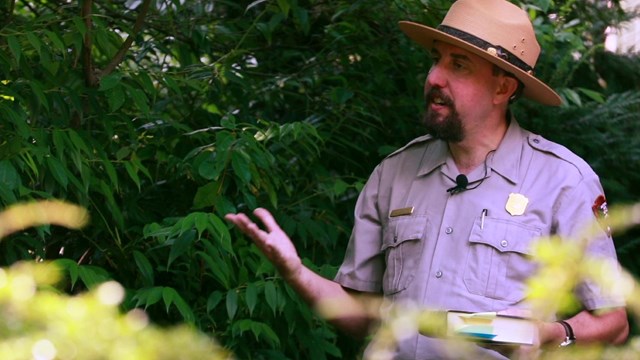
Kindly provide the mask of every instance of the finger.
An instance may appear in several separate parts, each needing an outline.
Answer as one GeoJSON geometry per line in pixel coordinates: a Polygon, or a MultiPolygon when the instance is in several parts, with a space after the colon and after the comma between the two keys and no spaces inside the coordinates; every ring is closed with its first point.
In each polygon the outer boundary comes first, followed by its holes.
{"type": "Polygon", "coordinates": [[[279,225],[277,223],[270,212],[267,210],[263,208],[256,208],[258,209],[254,210],[254,215],[260,219],[260,220],[264,225],[268,232],[272,232],[280,229],[279,225]]]}
{"type": "Polygon", "coordinates": [[[249,219],[246,215],[242,213],[236,214],[227,214],[224,218],[236,225],[240,230],[246,234],[251,236],[256,235],[261,231],[258,226],[249,219]]]}

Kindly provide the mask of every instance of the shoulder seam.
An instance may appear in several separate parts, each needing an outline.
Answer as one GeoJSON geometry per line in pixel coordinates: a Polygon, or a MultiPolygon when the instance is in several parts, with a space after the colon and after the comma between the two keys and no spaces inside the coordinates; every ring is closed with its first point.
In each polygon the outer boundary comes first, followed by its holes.
{"type": "Polygon", "coordinates": [[[416,144],[431,140],[434,138],[430,135],[425,135],[415,138],[403,146],[394,151],[385,157],[385,159],[394,156],[399,153],[416,144]]]}

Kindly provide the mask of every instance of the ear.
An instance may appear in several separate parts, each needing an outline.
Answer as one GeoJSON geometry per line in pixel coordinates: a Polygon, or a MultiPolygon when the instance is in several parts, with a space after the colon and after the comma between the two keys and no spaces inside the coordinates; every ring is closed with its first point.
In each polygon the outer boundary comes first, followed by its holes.
{"type": "Polygon", "coordinates": [[[518,87],[518,81],[513,76],[499,75],[498,84],[494,97],[494,104],[508,103],[510,98],[514,95],[518,87]]]}

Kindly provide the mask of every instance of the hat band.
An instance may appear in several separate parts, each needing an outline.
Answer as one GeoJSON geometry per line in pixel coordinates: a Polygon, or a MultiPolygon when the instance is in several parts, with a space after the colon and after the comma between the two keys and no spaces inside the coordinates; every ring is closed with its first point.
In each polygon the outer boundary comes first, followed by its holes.
{"type": "Polygon", "coordinates": [[[534,74],[534,69],[512,53],[498,45],[494,45],[471,34],[446,25],[440,25],[436,28],[440,31],[464,41],[482,49],[506,61],[512,65],[532,75],[534,74]]]}

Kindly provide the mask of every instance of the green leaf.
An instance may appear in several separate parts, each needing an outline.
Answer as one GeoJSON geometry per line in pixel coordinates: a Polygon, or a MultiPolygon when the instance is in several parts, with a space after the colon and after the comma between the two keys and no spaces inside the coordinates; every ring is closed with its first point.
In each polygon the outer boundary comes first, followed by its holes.
{"type": "Polygon", "coordinates": [[[154,83],[149,75],[149,73],[145,71],[141,71],[136,74],[136,79],[140,85],[141,85],[145,92],[149,94],[153,94],[157,92],[154,86],[154,83]]]}
{"type": "Polygon", "coordinates": [[[336,196],[340,196],[341,195],[347,190],[349,186],[347,183],[340,179],[337,179],[334,183],[333,188],[333,192],[336,196]]]}
{"type": "Polygon", "coordinates": [[[215,279],[226,289],[230,289],[229,271],[227,266],[228,265],[221,261],[215,261],[212,256],[206,253],[202,252],[196,252],[196,255],[201,257],[205,262],[213,277],[215,279]]]}
{"type": "Polygon", "coordinates": [[[117,174],[115,168],[111,162],[107,159],[103,159],[100,163],[106,172],[108,176],[111,183],[111,185],[114,190],[118,190],[119,186],[119,184],[117,174]]]}
{"type": "Polygon", "coordinates": [[[149,101],[147,97],[143,91],[139,89],[129,88],[129,93],[131,96],[134,102],[137,107],[142,113],[147,114],[150,112],[149,101]]]}
{"type": "Polygon", "coordinates": [[[144,308],[146,309],[150,306],[155,304],[161,300],[163,295],[164,287],[153,287],[149,288],[144,288],[137,290],[132,299],[137,300],[135,307],[137,307],[144,304],[144,308]]]}
{"type": "Polygon", "coordinates": [[[229,231],[228,224],[222,221],[219,217],[214,214],[208,214],[209,222],[212,226],[211,230],[216,235],[216,239],[221,246],[227,253],[232,254],[234,253],[232,244],[231,243],[231,236],[229,231]]]}
{"type": "Polygon", "coordinates": [[[223,169],[223,167],[218,165],[218,162],[221,160],[213,153],[208,153],[206,159],[199,164],[198,171],[199,175],[208,180],[216,180],[219,176],[223,169]]]}
{"type": "Polygon", "coordinates": [[[140,178],[137,173],[137,169],[134,163],[130,161],[126,161],[124,164],[126,170],[129,175],[129,177],[133,180],[137,187],[139,192],[141,189],[141,185],[140,178]]]}
{"type": "Polygon", "coordinates": [[[228,317],[231,321],[235,316],[238,308],[238,296],[237,291],[236,289],[232,289],[227,292],[226,301],[226,306],[228,317]]]}
{"type": "Polygon", "coordinates": [[[192,310],[176,290],[170,287],[164,287],[162,293],[163,300],[165,304],[167,314],[169,311],[170,305],[174,305],[181,315],[186,322],[190,323],[194,322],[195,318],[193,314],[192,310]]]}
{"type": "Polygon", "coordinates": [[[276,315],[276,313],[278,305],[278,296],[276,287],[273,281],[269,281],[265,283],[265,295],[266,301],[268,305],[271,309],[274,315],[276,315]]]}
{"type": "Polygon", "coordinates": [[[216,308],[218,304],[222,301],[223,295],[220,291],[213,291],[210,295],[207,301],[207,313],[209,313],[216,308]]]}
{"type": "Polygon", "coordinates": [[[75,31],[76,29],[81,36],[83,38],[86,34],[87,29],[85,25],[82,17],[78,16],[73,16],[72,20],[75,26],[75,31]]]}
{"type": "Polygon", "coordinates": [[[154,275],[153,268],[147,257],[138,250],[134,250],[133,253],[134,259],[139,270],[142,275],[144,282],[146,286],[152,286],[154,281],[154,275]]]}
{"type": "Polygon", "coordinates": [[[67,49],[59,36],[55,33],[49,30],[44,30],[44,31],[46,35],[54,46],[55,49],[59,51],[59,52],[63,57],[67,53],[67,49]]]}
{"type": "Polygon", "coordinates": [[[257,338],[259,337],[264,339],[268,341],[273,347],[280,348],[280,340],[278,336],[271,327],[264,323],[260,322],[253,321],[251,324],[251,330],[257,338]]]}
{"type": "Polygon", "coordinates": [[[41,57],[41,51],[42,43],[39,37],[38,37],[32,32],[28,32],[27,35],[27,39],[29,42],[33,47],[40,55],[41,57]]]}
{"type": "Polygon", "coordinates": [[[252,315],[256,305],[257,305],[258,299],[258,291],[257,286],[253,283],[248,283],[246,289],[245,296],[245,300],[249,310],[250,314],[251,315],[252,315]]]}
{"type": "Polygon", "coordinates": [[[169,312],[170,308],[170,307],[174,302],[175,299],[178,295],[174,288],[168,287],[163,287],[162,292],[162,298],[165,305],[165,309],[167,313],[169,312]]]}
{"type": "Polygon", "coordinates": [[[4,161],[0,161],[0,187],[11,191],[18,188],[21,183],[20,177],[18,173],[10,161],[6,160],[2,160],[4,161]]]}
{"type": "Polygon", "coordinates": [[[75,148],[80,150],[86,155],[91,155],[93,154],[92,150],[91,152],[82,137],[80,137],[76,131],[70,129],[65,132],[68,134],[68,138],[75,147],[75,148]]]}
{"type": "Polygon", "coordinates": [[[105,76],[100,79],[99,91],[105,91],[110,90],[121,84],[120,83],[123,75],[118,72],[114,72],[110,74],[105,76]]]}
{"type": "Polygon", "coordinates": [[[164,81],[168,88],[170,89],[174,92],[179,96],[182,96],[182,93],[180,88],[177,82],[172,78],[167,76],[167,77],[164,78],[164,81]]]}
{"type": "Polygon", "coordinates": [[[120,109],[125,102],[125,94],[121,87],[114,87],[107,92],[107,99],[109,104],[109,108],[111,112],[115,112],[116,110],[120,109]]]}
{"type": "Polygon", "coordinates": [[[69,181],[67,170],[61,162],[55,157],[50,156],[46,158],[47,165],[53,176],[56,181],[61,185],[63,189],[67,188],[69,181]]]}
{"type": "Polygon", "coordinates": [[[195,231],[187,231],[180,235],[174,242],[171,247],[169,258],[167,264],[168,269],[173,262],[173,261],[186,252],[192,245],[195,239],[195,231]]]}
{"type": "Polygon", "coordinates": [[[200,209],[214,205],[215,201],[217,186],[218,186],[216,182],[211,182],[203,186],[199,187],[194,197],[193,204],[194,209],[200,209]]]}
{"type": "Polygon", "coordinates": [[[605,103],[606,100],[604,95],[602,93],[585,88],[577,88],[577,90],[584,94],[588,97],[597,102],[601,104],[605,103]]]}
{"type": "Polygon", "coordinates": [[[231,160],[232,166],[236,175],[241,181],[244,185],[248,185],[251,180],[251,174],[249,166],[248,156],[242,151],[233,151],[231,160]]]}
{"type": "Polygon", "coordinates": [[[71,289],[73,290],[78,279],[79,275],[79,266],[75,261],[68,259],[60,258],[62,259],[56,259],[52,261],[52,263],[66,271],[69,274],[71,282],[71,289]]]}
{"type": "Polygon", "coordinates": [[[184,321],[188,323],[194,323],[195,321],[195,317],[193,311],[186,301],[180,296],[179,296],[176,301],[176,306],[178,310],[182,316],[184,321]]]}
{"type": "Polygon", "coordinates": [[[287,17],[289,13],[291,6],[289,0],[278,0],[277,2],[279,7],[284,15],[287,17]]]}
{"type": "Polygon", "coordinates": [[[340,105],[344,104],[354,96],[354,93],[350,90],[346,88],[342,87],[337,87],[332,90],[331,94],[331,98],[333,102],[340,105]]]}
{"type": "Polygon", "coordinates": [[[572,89],[567,88],[563,89],[562,89],[561,93],[571,102],[578,106],[582,106],[582,102],[578,93],[572,89]]]}
{"type": "Polygon", "coordinates": [[[198,238],[200,238],[206,229],[207,229],[209,220],[208,219],[208,214],[199,212],[194,214],[195,219],[194,220],[196,229],[198,233],[198,238]]]}
{"type": "Polygon", "coordinates": [[[22,53],[22,49],[20,44],[17,38],[13,35],[9,35],[8,37],[7,35],[7,41],[10,49],[15,59],[17,64],[20,64],[20,60],[22,53]]]}
{"type": "Polygon", "coordinates": [[[116,160],[120,161],[126,158],[131,155],[132,151],[131,147],[129,146],[123,146],[116,151],[115,156],[116,160]]]}
{"type": "Polygon", "coordinates": [[[109,275],[106,270],[100,267],[91,265],[81,265],[78,269],[78,273],[80,278],[88,289],[92,289],[97,285],[109,280],[110,279],[109,275]]]}
{"type": "Polygon", "coordinates": [[[49,102],[46,95],[45,94],[40,83],[36,80],[32,80],[28,82],[30,83],[29,84],[33,94],[35,95],[38,100],[38,103],[42,106],[48,111],[49,111],[49,102]]]}
{"type": "Polygon", "coordinates": [[[302,29],[304,34],[308,34],[310,30],[310,25],[309,20],[308,11],[302,7],[296,6],[293,11],[294,15],[294,17],[297,21],[299,25],[302,29]]]}

